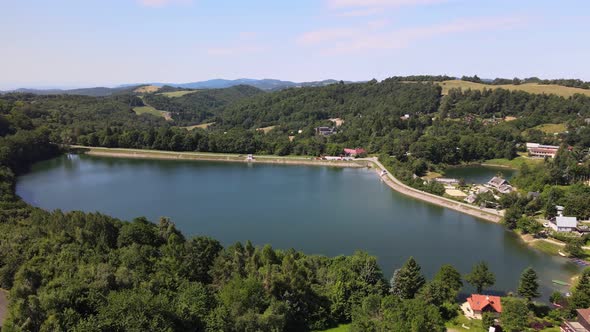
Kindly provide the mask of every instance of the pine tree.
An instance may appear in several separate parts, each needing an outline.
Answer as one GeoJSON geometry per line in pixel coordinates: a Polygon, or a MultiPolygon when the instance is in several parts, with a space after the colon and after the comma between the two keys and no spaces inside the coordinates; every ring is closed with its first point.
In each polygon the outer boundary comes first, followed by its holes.
{"type": "Polygon", "coordinates": [[[536,274],[535,270],[528,266],[523,272],[521,276],[518,288],[518,294],[525,298],[529,301],[533,298],[539,297],[540,295],[538,289],[539,287],[537,274],[536,274]]]}
{"type": "Polygon", "coordinates": [[[421,273],[421,268],[412,256],[411,256],[401,269],[394,272],[394,275],[391,281],[391,292],[403,299],[410,299],[414,298],[416,294],[426,282],[424,277],[421,273]]]}

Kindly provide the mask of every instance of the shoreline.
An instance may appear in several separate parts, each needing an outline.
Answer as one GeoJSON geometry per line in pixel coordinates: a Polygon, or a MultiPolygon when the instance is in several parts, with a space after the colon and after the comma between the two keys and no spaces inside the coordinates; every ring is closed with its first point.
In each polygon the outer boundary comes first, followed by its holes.
{"type": "MultiPolygon", "coordinates": [[[[72,150],[93,156],[116,158],[146,159],[157,160],[210,161],[244,163],[257,164],[255,163],[283,165],[324,166],[346,168],[373,168],[377,176],[394,191],[411,198],[427,203],[450,209],[476,218],[485,221],[499,224],[502,220],[504,212],[492,209],[482,208],[419,190],[405,184],[393,176],[376,157],[355,159],[354,161],[330,161],[301,157],[259,156],[255,156],[255,161],[247,161],[244,155],[215,153],[181,152],[154,150],[76,146],[68,146],[72,150]],[[384,169],[388,173],[384,175],[379,175],[384,169]]],[[[524,244],[536,250],[534,241],[528,240],[522,235],[514,232],[524,244]]],[[[513,169],[511,166],[488,164],[486,165],[513,169]]],[[[562,257],[560,256],[544,252],[551,256],[562,257]]],[[[552,241],[547,241],[559,245],[566,245],[556,243],[552,241]]],[[[484,165],[482,162],[475,165],[484,165]]]]}
{"type": "Polygon", "coordinates": [[[418,190],[403,183],[392,175],[376,158],[360,158],[353,161],[334,161],[318,160],[302,157],[256,156],[254,161],[247,161],[244,155],[232,154],[166,151],[117,148],[89,147],[73,145],[68,147],[75,152],[79,152],[93,156],[118,158],[174,160],[219,161],[224,162],[252,163],[292,165],[321,166],[355,168],[364,168],[371,167],[378,171],[387,170],[386,176],[380,176],[381,180],[394,190],[402,194],[427,203],[454,210],[477,218],[496,223],[500,222],[503,216],[503,212],[491,209],[485,209],[418,190]]]}
{"type": "Polygon", "coordinates": [[[398,192],[405,195],[425,202],[454,210],[477,218],[496,223],[499,223],[503,217],[503,212],[491,209],[486,209],[478,207],[461,202],[456,201],[419,190],[411,187],[403,183],[392,175],[376,158],[368,158],[364,159],[372,162],[376,167],[380,171],[384,170],[388,172],[385,175],[380,177],[389,187],[398,192]]]}
{"type": "Polygon", "coordinates": [[[320,166],[350,168],[364,168],[368,167],[369,163],[363,160],[353,161],[335,161],[319,160],[303,157],[299,158],[295,157],[263,156],[255,156],[254,160],[246,160],[246,155],[213,153],[183,152],[166,151],[116,148],[89,147],[81,146],[69,146],[75,152],[80,152],[87,155],[103,157],[140,159],[161,160],[206,161],[232,162],[236,163],[257,164],[297,165],[312,166],[320,166]]]}

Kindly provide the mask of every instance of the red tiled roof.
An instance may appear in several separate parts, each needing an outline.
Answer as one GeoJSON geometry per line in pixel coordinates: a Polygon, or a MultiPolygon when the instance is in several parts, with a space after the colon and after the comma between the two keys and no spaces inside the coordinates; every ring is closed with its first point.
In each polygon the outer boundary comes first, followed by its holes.
{"type": "Polygon", "coordinates": [[[347,154],[361,154],[367,152],[364,149],[360,148],[353,149],[345,148],[344,151],[347,154]]]}
{"type": "Polygon", "coordinates": [[[545,148],[530,148],[529,150],[534,153],[549,153],[553,154],[557,153],[558,150],[557,149],[545,148]]]}
{"type": "Polygon", "coordinates": [[[590,323],[590,308],[586,309],[577,309],[577,310],[579,317],[583,319],[586,323],[590,323]]]}
{"type": "Polygon", "coordinates": [[[496,296],[483,295],[477,294],[472,294],[467,300],[472,310],[477,311],[482,311],[489,305],[495,312],[501,313],[502,311],[501,301],[500,297],[496,296]]]}

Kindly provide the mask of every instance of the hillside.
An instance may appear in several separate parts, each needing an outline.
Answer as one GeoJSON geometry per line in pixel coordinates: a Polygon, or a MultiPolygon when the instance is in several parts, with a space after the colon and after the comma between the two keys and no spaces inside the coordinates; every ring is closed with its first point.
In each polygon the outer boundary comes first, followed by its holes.
{"type": "Polygon", "coordinates": [[[22,88],[14,90],[8,92],[23,93],[30,93],[38,95],[58,95],[62,94],[67,95],[77,95],[98,97],[111,96],[111,95],[124,94],[132,92],[138,87],[136,86],[129,87],[119,87],[115,88],[99,87],[86,88],[72,89],[32,89],[22,88]]]}
{"type": "Polygon", "coordinates": [[[240,85],[222,89],[212,89],[192,90],[160,92],[151,94],[146,94],[143,98],[147,104],[159,110],[170,112],[172,117],[177,125],[186,126],[197,124],[213,117],[217,114],[216,109],[225,106],[229,105],[243,99],[264,93],[262,90],[246,85],[240,85]]]}
{"type": "Polygon", "coordinates": [[[512,91],[522,91],[535,94],[553,94],[564,97],[569,97],[575,94],[583,94],[590,97],[590,90],[578,88],[562,86],[563,85],[549,84],[527,83],[517,85],[513,84],[503,84],[497,85],[476,83],[462,80],[448,80],[441,82],[436,82],[443,88],[442,92],[445,96],[450,89],[456,88],[477,90],[490,89],[504,89],[512,91]]]}
{"type": "MultiPolygon", "coordinates": [[[[159,82],[146,83],[152,86],[161,87],[166,86],[185,89],[219,89],[242,85],[247,85],[255,87],[262,90],[273,91],[296,87],[316,87],[325,86],[331,84],[338,83],[338,80],[330,79],[320,81],[302,82],[296,82],[273,79],[255,79],[243,78],[241,79],[230,80],[224,79],[214,79],[203,81],[184,83],[157,83],[159,82]]],[[[136,86],[141,84],[130,84],[124,85],[121,87],[132,86],[136,86]]],[[[353,82],[345,81],[345,83],[351,83],[353,82]]]]}

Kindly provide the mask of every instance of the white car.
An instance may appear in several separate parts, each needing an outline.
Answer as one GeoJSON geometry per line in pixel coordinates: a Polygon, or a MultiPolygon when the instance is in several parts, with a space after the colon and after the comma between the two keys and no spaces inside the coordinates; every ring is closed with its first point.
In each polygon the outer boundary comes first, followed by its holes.
{"type": "Polygon", "coordinates": [[[548,222],[544,222],[546,223],[543,223],[543,227],[545,227],[545,228],[549,227],[549,223],[548,222]]]}

